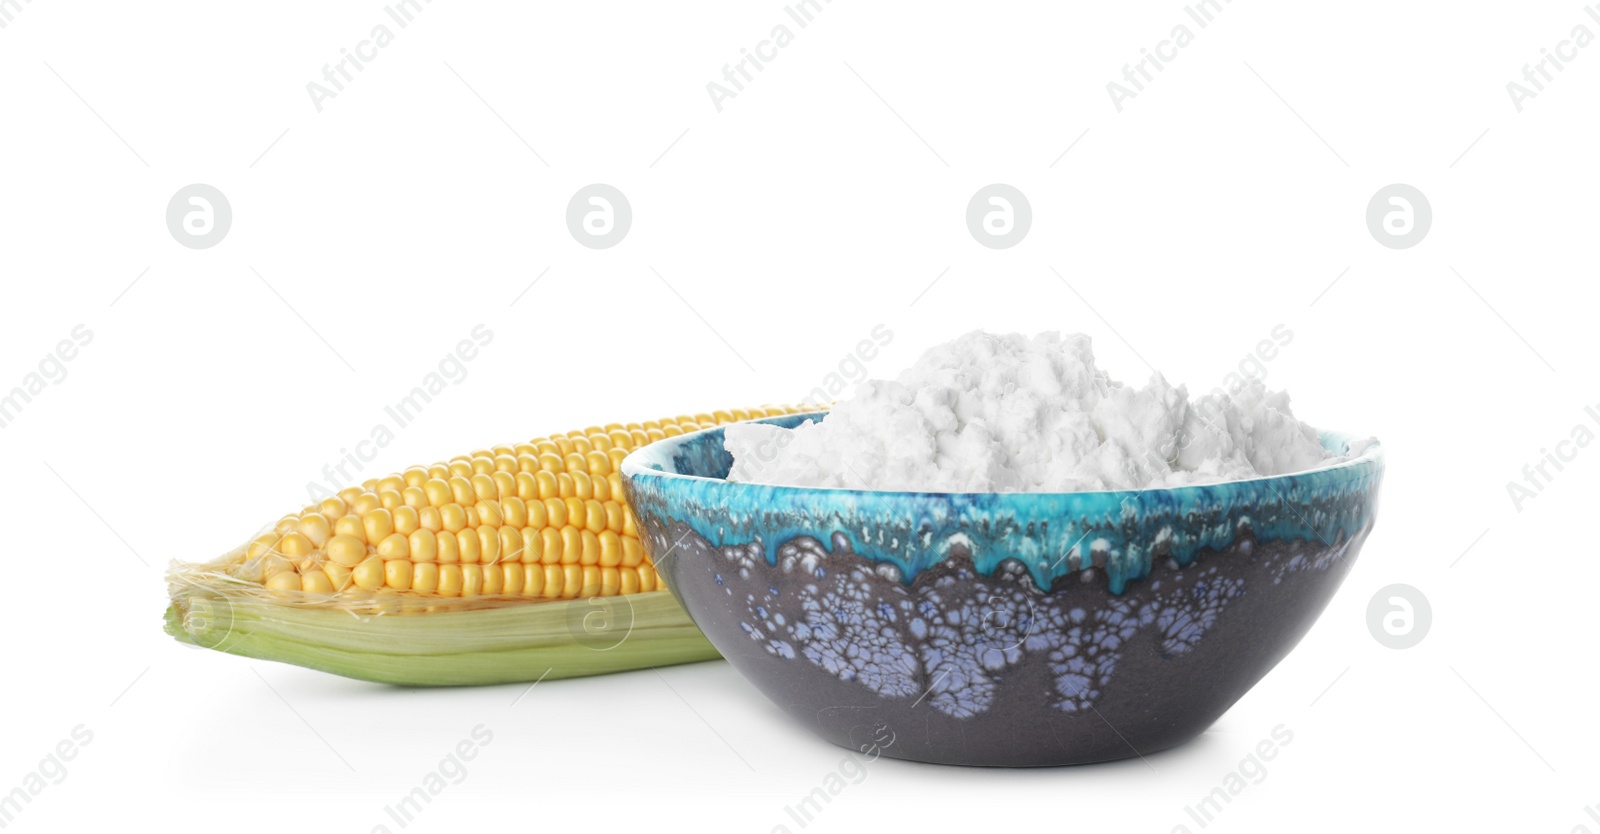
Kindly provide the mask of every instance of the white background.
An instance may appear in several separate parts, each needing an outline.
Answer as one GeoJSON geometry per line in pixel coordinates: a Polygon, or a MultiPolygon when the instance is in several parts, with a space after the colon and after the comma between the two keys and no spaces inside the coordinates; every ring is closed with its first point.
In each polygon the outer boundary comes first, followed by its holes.
{"type": "Polygon", "coordinates": [[[1295,333],[1267,375],[1313,424],[1381,436],[1389,456],[1379,524],[1343,588],[1301,647],[1195,743],[1141,761],[1038,771],[976,770],[879,761],[835,799],[807,830],[983,830],[1029,823],[1057,830],[1171,830],[1280,723],[1294,740],[1206,830],[1600,830],[1584,806],[1600,802],[1594,716],[1593,526],[1600,448],[1587,448],[1519,511],[1505,488],[1600,405],[1594,350],[1597,47],[1588,47],[1518,113],[1505,87],[1587,17],[1580,4],[1230,4],[1202,30],[1175,4],[830,4],[802,30],[775,3],[561,5],[434,2],[319,113],[305,87],[386,18],[380,3],[17,3],[0,35],[1,391],[19,383],[79,323],[95,339],[0,435],[5,581],[0,791],[9,791],[80,723],[94,739],[10,826],[31,832],[148,826],[367,831],[478,723],[494,740],[409,830],[560,825],[770,832],[844,755],[796,726],[721,662],[593,679],[443,691],[396,689],[181,647],[160,631],[166,563],[212,557],[304,500],[305,489],[480,322],[496,339],[373,465],[386,471],[575,426],[802,398],[879,322],[896,337],[870,371],[890,376],[928,346],[974,328],[1087,331],[1113,374],[1139,382],[1155,367],[1194,390],[1210,390],[1278,323],[1295,333]],[[591,182],[612,183],[632,201],[633,230],[611,250],[579,247],[564,225],[567,199],[591,182]],[[1021,188],[1033,206],[1032,232],[1010,250],[979,247],[963,223],[972,193],[995,181],[1021,188]],[[233,205],[233,229],[214,249],[181,248],[164,225],[168,198],[195,181],[219,187],[233,205]],[[1405,251],[1378,246],[1364,224],[1368,198],[1395,181],[1421,188],[1435,215],[1429,236],[1405,251]],[[1395,581],[1414,585],[1433,603],[1432,631],[1411,650],[1385,649],[1366,630],[1368,600],[1395,581]],[[1180,22],[1195,40],[1119,114],[1105,87],[1180,22]],[[795,40],[719,114],[705,86],[782,22],[795,40]]]}

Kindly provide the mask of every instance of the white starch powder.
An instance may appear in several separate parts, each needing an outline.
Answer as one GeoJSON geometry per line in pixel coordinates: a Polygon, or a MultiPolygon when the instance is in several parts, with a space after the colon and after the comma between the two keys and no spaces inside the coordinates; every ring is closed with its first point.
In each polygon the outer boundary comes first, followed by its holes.
{"type": "Polygon", "coordinates": [[[728,480],[786,485],[939,492],[1057,492],[1154,488],[1235,480],[1303,471],[1343,460],[1320,447],[1315,429],[1292,416],[1286,392],[1269,392],[1259,380],[1250,379],[1236,395],[1208,394],[1191,401],[1184,386],[1173,387],[1157,372],[1143,389],[1117,382],[1096,367],[1089,337],[1080,334],[1000,335],[977,331],[930,350],[896,380],[863,381],[852,397],[835,405],[823,423],[808,421],[791,430],[758,423],[727,426],[725,446],[735,459],[728,480]]]}

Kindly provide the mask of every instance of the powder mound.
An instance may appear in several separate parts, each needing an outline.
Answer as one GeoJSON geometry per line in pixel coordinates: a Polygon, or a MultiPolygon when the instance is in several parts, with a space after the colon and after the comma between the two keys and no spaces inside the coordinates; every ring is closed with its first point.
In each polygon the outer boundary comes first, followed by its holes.
{"type": "Polygon", "coordinates": [[[879,490],[947,492],[1058,492],[1155,488],[1236,480],[1303,471],[1343,460],[1321,448],[1315,429],[1292,416],[1287,393],[1269,391],[1254,378],[1233,394],[1207,394],[1191,401],[1184,386],[1173,387],[1157,372],[1143,389],[1120,383],[1096,367],[1089,336],[1049,332],[1033,337],[976,331],[930,350],[896,379],[863,381],[852,397],[835,405],[824,422],[807,421],[791,430],[762,424],[737,424],[726,427],[725,446],[734,458],[730,481],[879,490]]]}

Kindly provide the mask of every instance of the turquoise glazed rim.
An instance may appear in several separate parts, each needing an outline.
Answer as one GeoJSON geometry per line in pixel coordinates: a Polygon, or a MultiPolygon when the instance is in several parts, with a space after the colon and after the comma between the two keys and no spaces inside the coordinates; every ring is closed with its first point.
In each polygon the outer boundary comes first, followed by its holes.
{"type": "MultiPolygon", "coordinates": [[[[714,547],[760,542],[768,565],[776,565],[781,543],[822,530],[847,531],[855,553],[875,563],[893,565],[905,584],[957,554],[968,556],[979,575],[991,576],[1009,561],[1025,569],[1038,589],[1047,593],[1063,577],[1093,578],[1094,571],[1105,571],[1108,591],[1117,595],[1162,567],[1181,571],[1206,550],[1221,551],[1246,532],[1257,542],[1304,541],[1328,545],[1351,539],[1372,524],[1383,467],[1383,447],[1374,440],[1348,461],[1299,473],[1185,487],[1061,493],[954,493],[879,491],[726,482],[733,458],[723,447],[723,427],[713,427],[651,444],[628,455],[621,471],[640,500],[669,503],[677,516],[714,547]]],[[[1323,448],[1340,456],[1349,452],[1353,436],[1325,430],[1318,435],[1323,448]]],[[[790,429],[806,420],[825,420],[826,410],[756,420],[790,429]]]]}

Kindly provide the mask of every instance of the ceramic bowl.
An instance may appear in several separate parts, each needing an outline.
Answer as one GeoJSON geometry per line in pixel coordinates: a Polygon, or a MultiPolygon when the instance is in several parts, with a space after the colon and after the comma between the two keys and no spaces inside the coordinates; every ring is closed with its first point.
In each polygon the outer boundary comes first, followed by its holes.
{"type": "MultiPolygon", "coordinates": [[[[1141,755],[1182,744],[1205,729],[1296,646],[1334,594],[1372,527],[1383,466],[1381,448],[1374,442],[1348,462],[1304,473],[1211,485],[1137,491],[966,494],[866,491],[733,483],[723,480],[732,465],[719,427],[656,442],[629,455],[622,464],[623,481],[646,550],[681,604],[724,657],[771,700],[827,740],[849,748],[917,761],[988,766],[1037,766],[1097,762],[1141,755]]],[[[1349,436],[1324,431],[1323,447],[1343,455],[1350,447],[1349,436]]],[[[789,428],[818,414],[775,417],[765,421],[789,428]]]]}

